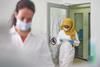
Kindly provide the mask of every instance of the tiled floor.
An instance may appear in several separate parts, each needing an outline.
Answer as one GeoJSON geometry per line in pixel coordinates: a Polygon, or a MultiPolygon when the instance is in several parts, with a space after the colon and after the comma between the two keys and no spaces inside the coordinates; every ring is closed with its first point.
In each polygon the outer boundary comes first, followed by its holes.
{"type": "Polygon", "coordinates": [[[75,58],[74,60],[74,64],[81,64],[89,62],[81,59],[75,58]]]}

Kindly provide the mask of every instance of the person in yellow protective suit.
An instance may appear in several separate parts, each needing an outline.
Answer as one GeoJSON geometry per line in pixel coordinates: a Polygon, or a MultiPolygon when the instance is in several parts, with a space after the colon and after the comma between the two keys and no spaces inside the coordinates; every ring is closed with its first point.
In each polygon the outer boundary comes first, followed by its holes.
{"type": "Polygon", "coordinates": [[[73,20],[69,18],[65,18],[61,24],[60,27],[60,32],[58,33],[57,40],[57,45],[60,45],[59,54],[59,67],[70,67],[72,64],[74,58],[75,50],[75,46],[78,46],[80,42],[78,38],[78,37],[77,33],[75,29],[73,20]]]}

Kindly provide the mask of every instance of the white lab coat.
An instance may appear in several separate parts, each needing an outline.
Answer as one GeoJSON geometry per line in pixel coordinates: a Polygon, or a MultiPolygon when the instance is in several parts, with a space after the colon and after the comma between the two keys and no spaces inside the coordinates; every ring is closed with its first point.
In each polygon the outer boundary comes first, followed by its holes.
{"type": "MultiPolygon", "coordinates": [[[[67,41],[65,40],[71,40],[71,38],[68,34],[67,36],[63,30],[61,30],[58,35],[57,38],[57,45],[61,45],[59,51],[59,67],[71,67],[74,57],[75,51],[74,47],[71,47],[73,46],[67,41]],[[63,40],[63,42],[60,41],[63,40]]],[[[78,40],[78,37],[76,32],[76,40],[78,40]]],[[[80,44],[73,44],[73,45],[78,46],[80,44]]]]}
{"type": "MultiPolygon", "coordinates": [[[[12,64],[7,64],[9,65],[6,67],[54,67],[54,65],[52,61],[51,54],[49,49],[48,42],[46,38],[46,36],[42,35],[36,35],[32,34],[32,32],[29,33],[24,43],[22,41],[18,33],[16,32],[14,27],[12,27],[10,31],[11,39],[11,45],[10,42],[10,40],[8,40],[9,42],[9,43],[8,43],[10,47],[6,49],[7,53],[5,53],[6,57],[5,58],[9,57],[7,58],[9,58],[8,62],[9,60],[9,63],[11,62],[12,64]],[[9,56],[7,56],[8,54],[9,56]]],[[[6,63],[8,63],[7,61],[6,63]]]]}

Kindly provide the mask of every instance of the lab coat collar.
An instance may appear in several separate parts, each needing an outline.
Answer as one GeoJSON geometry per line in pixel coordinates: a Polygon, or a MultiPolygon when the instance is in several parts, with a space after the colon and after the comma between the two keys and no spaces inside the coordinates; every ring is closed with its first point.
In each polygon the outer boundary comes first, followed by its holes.
{"type": "MultiPolygon", "coordinates": [[[[15,29],[15,26],[12,26],[11,30],[10,28],[10,33],[13,34],[18,34],[15,29]]],[[[34,36],[32,32],[30,32],[29,35],[34,36]]]]}

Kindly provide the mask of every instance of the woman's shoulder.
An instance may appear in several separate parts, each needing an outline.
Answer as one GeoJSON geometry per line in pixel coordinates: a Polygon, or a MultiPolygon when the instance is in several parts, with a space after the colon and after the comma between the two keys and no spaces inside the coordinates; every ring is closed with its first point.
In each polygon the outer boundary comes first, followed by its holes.
{"type": "Polygon", "coordinates": [[[16,27],[12,26],[9,31],[9,34],[15,34],[16,33],[15,28],[16,27]]]}
{"type": "Polygon", "coordinates": [[[32,38],[34,38],[40,41],[45,40],[47,40],[48,37],[46,33],[39,33],[41,32],[37,33],[32,33],[31,31],[31,34],[30,34],[32,38]]]}

